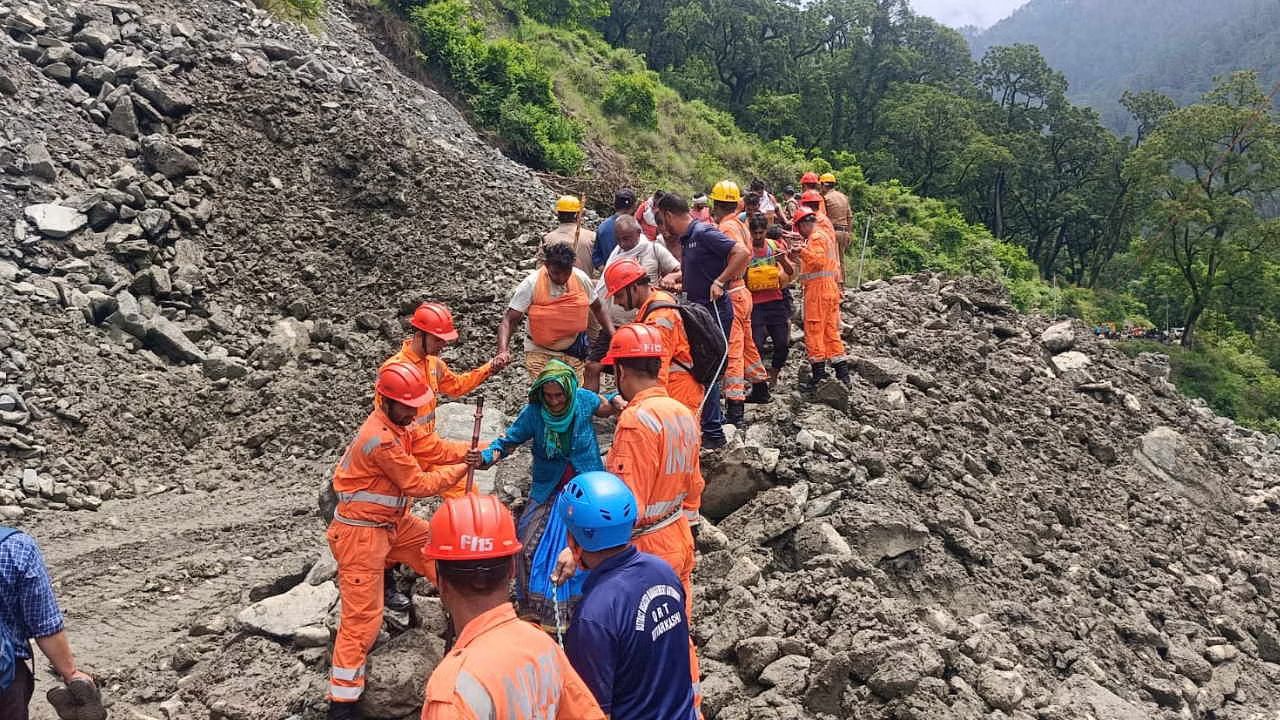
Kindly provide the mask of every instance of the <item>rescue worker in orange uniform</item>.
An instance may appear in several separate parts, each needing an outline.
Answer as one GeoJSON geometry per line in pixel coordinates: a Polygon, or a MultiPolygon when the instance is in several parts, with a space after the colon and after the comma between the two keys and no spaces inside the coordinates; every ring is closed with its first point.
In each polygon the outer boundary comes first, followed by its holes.
{"type": "Polygon", "coordinates": [[[421,720],[526,720],[555,718],[562,720],[602,720],[606,717],[589,689],[553,639],[532,624],[519,620],[509,598],[514,572],[514,557],[521,549],[511,512],[492,495],[472,495],[449,499],[430,519],[430,538],[421,555],[435,567],[441,602],[459,633],[455,644],[428,678],[421,720]]]}
{"type": "Polygon", "coordinates": [[[820,192],[824,202],[824,211],[830,219],[836,232],[836,237],[841,254],[847,251],[851,241],[851,233],[853,220],[850,200],[847,195],[836,189],[837,179],[833,173],[825,173],[820,176],[821,188],[820,192]]]}
{"type": "Polygon", "coordinates": [[[698,521],[702,494],[705,484],[700,465],[700,435],[698,419],[690,409],[670,396],[659,382],[658,375],[666,352],[662,333],[656,327],[631,323],[622,327],[614,337],[606,363],[614,365],[618,390],[628,404],[619,417],[613,442],[605,461],[606,469],[622,478],[637,496],[639,510],[633,542],[640,550],[664,558],[676,572],[685,588],[687,616],[691,617],[694,546],[691,525],[698,521]]]}
{"type": "Polygon", "coordinates": [[[366,654],[376,639],[383,622],[384,570],[394,563],[406,563],[422,576],[432,576],[420,551],[428,539],[428,523],[408,513],[414,498],[437,495],[464,481],[469,467],[480,465],[479,452],[467,452],[464,463],[445,464],[440,458],[449,456],[434,435],[424,437],[426,447],[415,447],[415,439],[408,427],[431,394],[425,377],[415,365],[395,362],[380,369],[376,386],[378,404],[363,424],[337,466],[332,483],[338,499],[337,509],[325,535],[337,563],[341,605],[340,621],[333,648],[329,690],[329,718],[344,720],[363,717],[357,703],[364,689],[366,654]]]}
{"type": "Polygon", "coordinates": [[[822,214],[826,215],[826,208],[825,201],[820,192],[820,178],[818,174],[811,171],[803,174],[801,181],[801,195],[811,190],[817,195],[820,205],[817,209],[822,214]]]}
{"type": "MultiPolygon", "coordinates": [[[[458,398],[469,393],[506,365],[498,357],[467,373],[455,374],[440,356],[440,352],[459,337],[452,316],[447,306],[437,302],[424,302],[416,308],[410,320],[415,334],[404,341],[399,351],[382,364],[381,369],[393,363],[403,362],[417,366],[425,376],[431,393],[428,402],[417,409],[417,414],[409,428],[413,442],[412,447],[419,453],[431,453],[424,465],[462,462],[469,446],[466,442],[439,439],[437,443],[426,436],[435,436],[436,412],[440,395],[458,398]]],[[[384,577],[384,607],[397,612],[405,612],[411,605],[411,598],[397,589],[393,571],[389,568],[384,577]]],[[[461,494],[464,490],[460,486],[443,492],[446,497],[461,494]]]]}
{"type": "Polygon", "coordinates": [[[851,383],[844,345],[840,333],[841,325],[840,306],[842,294],[837,281],[840,273],[838,249],[834,234],[818,226],[819,214],[809,207],[801,206],[793,217],[793,226],[802,239],[790,252],[798,256],[801,264],[799,277],[804,289],[804,321],[805,343],[811,367],[811,382],[814,386],[827,376],[826,365],[830,361],[838,379],[847,385],[851,383]]]}
{"type": "Polygon", "coordinates": [[[809,208],[815,212],[817,227],[834,238],[836,237],[836,231],[833,223],[829,217],[825,214],[825,201],[819,192],[814,190],[806,190],[801,196],[801,206],[809,208]]]}
{"type": "Polygon", "coordinates": [[[652,287],[651,280],[643,266],[631,259],[622,259],[607,267],[604,276],[607,294],[622,308],[636,311],[636,321],[655,328],[662,337],[664,350],[658,381],[666,390],[668,394],[695,413],[700,413],[705,389],[691,375],[693,364],[692,354],[676,298],[668,292],[652,287]]]}
{"type": "MultiPolygon", "coordinates": [[[[733,321],[728,339],[728,356],[724,376],[724,394],[726,402],[726,421],[739,427],[743,426],[746,402],[762,403],[769,401],[768,376],[751,333],[752,299],[743,279],[735,278],[727,289],[734,311],[733,321]],[[751,398],[747,396],[746,386],[749,381],[752,385],[751,398]]],[[[710,196],[713,202],[712,215],[720,230],[747,252],[751,253],[752,241],[748,226],[737,215],[738,204],[742,199],[737,184],[726,180],[715,184],[710,196]]]]}

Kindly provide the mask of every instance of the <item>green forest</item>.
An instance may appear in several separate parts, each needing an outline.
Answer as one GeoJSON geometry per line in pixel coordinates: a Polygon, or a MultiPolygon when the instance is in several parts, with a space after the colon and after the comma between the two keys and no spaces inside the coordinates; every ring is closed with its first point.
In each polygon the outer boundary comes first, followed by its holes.
{"type": "Polygon", "coordinates": [[[1069,99],[1097,109],[1108,126],[1119,132],[1132,132],[1133,121],[1119,101],[1125,91],[1155,90],[1170,97],[1180,106],[1194,103],[1213,86],[1214,79],[1245,69],[1257,69],[1265,85],[1280,80],[1280,4],[1270,0],[1124,0],[1034,0],[985,31],[968,33],[972,54],[980,58],[990,47],[1023,43],[1035,45],[1054,68],[1064,73],[1070,84],[1069,99]]]}
{"type": "Polygon", "coordinates": [[[778,0],[380,0],[414,31],[419,57],[510,156],[578,184],[598,203],[620,184],[690,191],[706,189],[717,180],[762,178],[776,190],[806,170],[834,171],[855,203],[856,222],[869,239],[863,278],[931,269],[992,276],[1004,282],[1021,308],[1122,327],[1178,329],[1178,346],[1159,346],[1171,355],[1178,385],[1246,425],[1280,431],[1280,220],[1275,219],[1280,181],[1280,125],[1271,88],[1249,69],[1220,76],[1201,94],[1176,99],[1158,91],[1121,89],[1115,101],[1127,116],[1125,134],[1110,131],[1095,109],[1072,102],[1067,78],[1032,44],[991,45],[975,60],[965,36],[911,10],[908,0],[822,0],[801,5],[778,0]]]}

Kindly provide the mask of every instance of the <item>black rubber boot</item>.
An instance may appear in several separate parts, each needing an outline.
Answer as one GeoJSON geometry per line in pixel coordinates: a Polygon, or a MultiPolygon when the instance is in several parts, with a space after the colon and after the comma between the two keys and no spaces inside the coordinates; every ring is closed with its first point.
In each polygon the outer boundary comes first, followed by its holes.
{"type": "Polygon", "coordinates": [[[848,363],[847,361],[841,361],[834,364],[833,367],[836,377],[847,387],[851,387],[852,383],[848,363]]]}
{"type": "Polygon", "coordinates": [[[811,371],[809,385],[811,389],[816,388],[819,383],[828,376],[825,362],[811,362],[811,371]]]}
{"type": "Polygon", "coordinates": [[[411,599],[406,595],[400,592],[397,586],[394,569],[388,569],[384,571],[384,605],[385,609],[395,612],[404,612],[410,609],[412,605],[411,599]]]}
{"type": "Polygon", "coordinates": [[[768,382],[753,383],[751,392],[745,402],[751,404],[764,404],[770,402],[771,396],[768,382]]]}
{"type": "Polygon", "coordinates": [[[727,401],[726,405],[725,422],[739,428],[744,425],[745,415],[745,401],[727,401]]]}
{"type": "Polygon", "coordinates": [[[358,702],[338,702],[330,701],[326,718],[326,720],[364,720],[364,715],[358,702]]]}

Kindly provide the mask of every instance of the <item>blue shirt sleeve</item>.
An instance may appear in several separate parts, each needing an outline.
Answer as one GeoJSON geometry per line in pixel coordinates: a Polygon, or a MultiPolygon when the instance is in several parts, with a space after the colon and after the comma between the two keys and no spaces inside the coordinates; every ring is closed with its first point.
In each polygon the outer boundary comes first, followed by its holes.
{"type": "Polygon", "coordinates": [[[538,419],[536,415],[540,412],[539,408],[531,403],[527,403],[516,419],[507,429],[503,436],[493,440],[488,448],[482,451],[482,459],[487,463],[493,462],[495,451],[500,451],[505,458],[510,452],[532,438],[535,425],[538,419]]]}
{"type": "Polygon", "coordinates": [[[614,219],[612,216],[601,223],[596,232],[596,239],[592,251],[592,264],[597,269],[603,267],[608,257],[607,251],[611,251],[614,244],[614,219]]]}
{"type": "Polygon", "coordinates": [[[614,683],[620,646],[609,629],[589,619],[575,618],[565,636],[564,650],[572,665],[591,691],[604,713],[609,714],[612,708],[614,683]]]}
{"type": "Polygon", "coordinates": [[[11,538],[7,542],[20,544],[19,551],[15,554],[18,585],[17,599],[19,622],[24,626],[22,634],[29,638],[43,638],[60,632],[64,626],[63,616],[55,598],[49,575],[40,552],[33,539],[24,534],[11,538]]]}

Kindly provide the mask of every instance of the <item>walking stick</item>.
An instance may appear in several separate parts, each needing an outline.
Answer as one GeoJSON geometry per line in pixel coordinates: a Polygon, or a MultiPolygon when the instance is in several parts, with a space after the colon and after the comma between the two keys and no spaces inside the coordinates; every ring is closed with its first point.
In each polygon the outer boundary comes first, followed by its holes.
{"type": "Polygon", "coordinates": [[[579,197],[579,210],[577,214],[574,233],[573,246],[575,257],[575,264],[576,261],[579,244],[579,240],[582,222],[582,218],[585,208],[586,196],[583,192],[579,197]]]}
{"type": "MultiPolygon", "coordinates": [[[[484,398],[482,395],[478,400],[475,411],[471,447],[472,451],[478,450],[478,446],[480,439],[480,435],[484,404],[484,398]]],[[[467,473],[466,493],[469,494],[473,491],[475,468],[470,466],[467,473]]]]}

